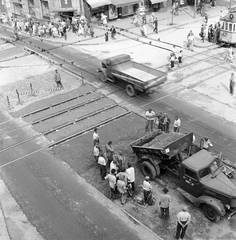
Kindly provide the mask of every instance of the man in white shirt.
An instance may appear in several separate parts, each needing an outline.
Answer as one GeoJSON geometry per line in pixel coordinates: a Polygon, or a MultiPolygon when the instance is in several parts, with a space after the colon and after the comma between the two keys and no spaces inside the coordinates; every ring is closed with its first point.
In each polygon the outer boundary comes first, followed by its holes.
{"type": "Polygon", "coordinates": [[[148,199],[149,200],[152,193],[151,191],[152,189],[152,185],[150,183],[150,178],[147,176],[146,176],[143,182],[143,186],[142,184],[143,189],[144,203],[148,203],[148,199]]]}
{"type": "Polygon", "coordinates": [[[117,161],[117,159],[114,159],[110,164],[110,174],[113,169],[115,170],[115,174],[117,174],[118,170],[117,161]]]}
{"type": "Polygon", "coordinates": [[[125,182],[119,178],[118,177],[117,184],[117,188],[119,192],[121,195],[121,203],[123,206],[126,202],[127,196],[127,191],[125,182]]]}
{"type": "Polygon", "coordinates": [[[174,121],[173,126],[174,132],[179,132],[180,127],[181,123],[181,121],[179,117],[177,115],[174,121]]]}
{"type": "Polygon", "coordinates": [[[105,180],[106,172],[106,160],[104,156],[103,157],[101,153],[98,158],[98,162],[100,169],[100,173],[102,181],[103,180],[105,180]]]}
{"type": "Polygon", "coordinates": [[[191,215],[187,212],[187,209],[185,205],[182,209],[182,211],[177,214],[177,228],[175,238],[178,239],[183,239],[188,225],[191,219],[191,215]]]}
{"type": "Polygon", "coordinates": [[[98,161],[100,150],[98,146],[98,144],[97,144],[94,146],[93,153],[96,164],[98,161]]]}
{"type": "Polygon", "coordinates": [[[156,115],[154,111],[150,108],[146,113],[145,115],[147,120],[145,128],[146,133],[147,132],[150,126],[150,131],[153,132],[153,128],[154,122],[156,115]]]}
{"type": "Polygon", "coordinates": [[[213,146],[211,142],[208,137],[204,137],[202,140],[202,148],[208,151],[209,151],[210,147],[212,147],[213,146]]]}
{"type": "Polygon", "coordinates": [[[105,178],[106,181],[108,179],[109,180],[110,192],[110,198],[112,199],[115,193],[116,185],[115,169],[112,169],[110,174],[108,174],[105,178]]]}
{"type": "Polygon", "coordinates": [[[98,129],[96,128],[94,128],[93,139],[94,146],[97,144],[95,143],[99,144],[99,140],[98,129]]]}
{"type": "Polygon", "coordinates": [[[132,191],[135,191],[135,175],[134,166],[133,168],[129,162],[128,163],[128,169],[127,167],[126,172],[128,175],[128,180],[130,183],[132,187],[132,191]]]}

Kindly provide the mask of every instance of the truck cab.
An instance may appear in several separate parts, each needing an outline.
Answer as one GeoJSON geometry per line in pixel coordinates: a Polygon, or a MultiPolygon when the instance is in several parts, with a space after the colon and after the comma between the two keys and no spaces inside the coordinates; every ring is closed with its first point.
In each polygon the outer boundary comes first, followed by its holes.
{"type": "Polygon", "coordinates": [[[217,221],[221,217],[226,216],[226,210],[231,210],[231,213],[234,214],[236,206],[236,186],[221,170],[221,164],[220,160],[216,156],[205,150],[201,150],[192,156],[186,159],[181,163],[179,191],[184,195],[197,206],[202,206],[205,216],[212,221],[217,221]]]}

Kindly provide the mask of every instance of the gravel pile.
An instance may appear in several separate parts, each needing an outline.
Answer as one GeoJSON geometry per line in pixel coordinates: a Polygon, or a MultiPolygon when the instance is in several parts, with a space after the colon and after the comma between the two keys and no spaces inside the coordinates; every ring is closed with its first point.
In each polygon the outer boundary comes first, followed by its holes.
{"type": "Polygon", "coordinates": [[[143,145],[143,146],[151,148],[162,148],[167,145],[178,139],[183,136],[185,135],[181,133],[171,132],[169,133],[162,133],[162,134],[157,136],[150,142],[143,145]]]}

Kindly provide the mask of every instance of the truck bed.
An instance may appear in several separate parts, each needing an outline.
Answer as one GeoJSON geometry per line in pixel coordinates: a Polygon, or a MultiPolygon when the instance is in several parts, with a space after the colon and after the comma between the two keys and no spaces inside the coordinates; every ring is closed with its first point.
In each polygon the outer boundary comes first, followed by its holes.
{"type": "Polygon", "coordinates": [[[154,80],[158,80],[158,79],[163,77],[163,82],[164,82],[166,78],[166,74],[157,70],[156,70],[132,61],[128,61],[128,62],[121,63],[116,65],[113,65],[113,70],[139,81],[146,83],[150,82],[154,80]]]}
{"type": "Polygon", "coordinates": [[[140,138],[136,140],[130,144],[132,148],[134,153],[136,153],[136,155],[144,154],[157,154],[158,152],[161,154],[168,155],[166,156],[172,157],[188,148],[192,143],[193,137],[193,133],[184,134],[171,132],[172,133],[164,133],[159,130],[154,132],[140,138]]]}

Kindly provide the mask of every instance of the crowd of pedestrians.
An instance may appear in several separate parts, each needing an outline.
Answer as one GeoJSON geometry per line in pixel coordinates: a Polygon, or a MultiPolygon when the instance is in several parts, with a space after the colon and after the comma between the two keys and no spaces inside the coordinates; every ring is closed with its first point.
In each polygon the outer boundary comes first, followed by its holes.
{"type": "Polygon", "coordinates": [[[65,18],[55,19],[51,21],[45,22],[47,21],[41,22],[39,22],[41,21],[30,18],[29,18],[22,20],[11,18],[11,22],[13,29],[14,27],[15,34],[21,35],[22,30],[23,31],[27,33],[31,36],[36,36],[44,38],[63,38],[67,41],[67,34],[70,30],[71,31],[79,36],[81,35],[85,37],[89,35],[94,38],[94,28],[92,24],[88,24],[87,19],[83,16],[73,16],[71,20],[69,17],[65,18]]]}

